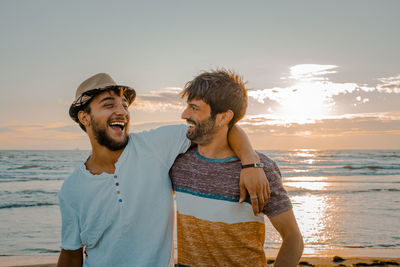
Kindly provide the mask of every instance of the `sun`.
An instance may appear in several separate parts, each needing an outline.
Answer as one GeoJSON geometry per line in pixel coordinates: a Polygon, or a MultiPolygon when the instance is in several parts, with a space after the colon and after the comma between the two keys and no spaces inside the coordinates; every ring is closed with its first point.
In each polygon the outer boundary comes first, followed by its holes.
{"type": "Polygon", "coordinates": [[[321,83],[315,82],[300,82],[286,89],[285,91],[281,91],[280,101],[279,102],[280,106],[276,113],[285,123],[298,123],[302,124],[312,122],[322,118],[329,114],[331,103],[329,103],[324,92],[319,85],[321,83]]]}

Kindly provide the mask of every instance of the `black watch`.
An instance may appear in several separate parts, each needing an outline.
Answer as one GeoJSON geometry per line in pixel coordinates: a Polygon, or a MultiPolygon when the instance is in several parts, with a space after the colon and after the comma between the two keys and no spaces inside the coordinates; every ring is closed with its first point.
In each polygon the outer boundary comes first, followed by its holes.
{"type": "Polygon", "coordinates": [[[254,168],[252,167],[257,168],[263,168],[264,166],[264,164],[262,163],[251,163],[253,164],[249,164],[243,165],[241,167],[242,169],[249,168],[254,168]]]}

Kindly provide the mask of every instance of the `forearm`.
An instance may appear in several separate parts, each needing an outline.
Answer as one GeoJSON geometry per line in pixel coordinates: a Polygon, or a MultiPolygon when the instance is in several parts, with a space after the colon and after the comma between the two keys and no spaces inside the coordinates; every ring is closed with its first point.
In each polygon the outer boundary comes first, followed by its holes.
{"type": "Polygon", "coordinates": [[[282,244],[275,262],[274,267],[286,267],[297,266],[298,263],[303,252],[303,248],[304,246],[302,237],[300,233],[296,233],[288,234],[288,236],[284,238],[282,244]]]}
{"type": "MultiPolygon", "coordinates": [[[[254,214],[256,215],[262,211],[269,198],[270,192],[267,178],[263,169],[261,168],[246,168],[241,171],[240,178],[240,202],[245,201],[248,191],[251,201],[254,214]]],[[[254,163],[260,163],[260,160],[257,154],[253,149],[251,144],[244,131],[237,126],[233,126],[228,133],[228,141],[231,148],[241,161],[242,165],[254,163]]]]}
{"type": "Polygon", "coordinates": [[[261,162],[257,154],[254,150],[247,136],[241,128],[235,125],[229,130],[228,135],[228,141],[231,148],[238,157],[241,160],[242,164],[255,163],[261,162]]]}
{"type": "Polygon", "coordinates": [[[61,250],[61,252],[58,260],[57,267],[82,267],[83,263],[83,248],[76,250],[73,251],[69,250],[61,250]]]}

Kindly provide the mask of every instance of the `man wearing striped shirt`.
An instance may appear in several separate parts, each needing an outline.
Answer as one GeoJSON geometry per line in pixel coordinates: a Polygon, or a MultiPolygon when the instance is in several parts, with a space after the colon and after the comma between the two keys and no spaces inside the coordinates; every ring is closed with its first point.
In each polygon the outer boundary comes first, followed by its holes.
{"type": "Polygon", "coordinates": [[[247,106],[247,93],[242,79],[233,72],[221,70],[202,73],[185,86],[181,96],[187,98],[187,106],[181,116],[190,126],[186,136],[197,145],[178,157],[170,171],[170,176],[174,187],[177,204],[178,254],[178,266],[266,266],[266,259],[264,251],[265,228],[264,213],[282,237],[282,244],[274,266],[296,266],[303,249],[303,241],[286,191],[283,187],[280,171],[276,163],[263,154],[259,153],[260,162],[243,166],[228,144],[227,137],[228,130],[244,116],[247,106]],[[249,200],[244,203],[238,203],[240,192],[239,176],[242,168],[263,168],[269,181],[271,194],[269,202],[265,206],[262,214],[254,215],[249,200]]]}

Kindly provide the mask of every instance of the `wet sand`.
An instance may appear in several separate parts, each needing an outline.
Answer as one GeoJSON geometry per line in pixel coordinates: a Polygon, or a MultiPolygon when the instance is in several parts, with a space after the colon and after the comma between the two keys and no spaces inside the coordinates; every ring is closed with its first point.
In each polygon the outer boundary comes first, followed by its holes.
{"type": "Polygon", "coordinates": [[[7,266],[30,267],[55,267],[58,259],[58,254],[51,254],[39,255],[34,255],[12,256],[0,256],[0,266],[3,267],[7,266]]]}
{"type": "MultiPolygon", "coordinates": [[[[400,266],[400,256],[396,257],[340,257],[344,260],[342,262],[338,257],[336,262],[333,261],[333,257],[318,257],[316,256],[312,257],[306,256],[301,258],[298,266],[400,266]]],[[[36,255],[14,256],[0,256],[0,267],[10,266],[15,267],[55,267],[58,258],[58,254],[50,254],[46,255],[36,255]]],[[[273,266],[274,257],[267,257],[270,264],[269,266],[273,266]]]]}

